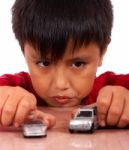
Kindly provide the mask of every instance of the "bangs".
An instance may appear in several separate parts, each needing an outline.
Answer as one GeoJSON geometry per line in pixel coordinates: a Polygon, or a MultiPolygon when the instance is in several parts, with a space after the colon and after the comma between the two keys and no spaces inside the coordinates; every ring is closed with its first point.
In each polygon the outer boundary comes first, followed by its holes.
{"type": "MultiPolygon", "coordinates": [[[[97,36],[97,38],[96,39],[94,32],[95,31],[91,25],[87,26],[87,23],[85,23],[85,25],[83,21],[83,27],[81,21],[80,24],[73,23],[73,21],[67,21],[67,22],[63,19],[57,19],[57,21],[53,22],[50,23],[50,20],[49,21],[50,24],[49,27],[46,23],[47,21],[44,23],[47,25],[45,25],[42,27],[32,34],[32,32],[30,32],[30,34],[27,38],[28,42],[36,49],[40,52],[40,55],[44,57],[49,54],[50,54],[53,61],[57,60],[63,57],[64,54],[69,41],[72,41],[72,49],[69,50],[74,52],[74,50],[82,46],[83,45],[87,46],[90,42],[96,42],[100,41],[97,36]],[[72,27],[71,25],[72,23],[72,27]]],[[[38,29],[34,27],[33,29],[38,29]]],[[[101,38],[100,36],[99,38],[101,38]]]]}

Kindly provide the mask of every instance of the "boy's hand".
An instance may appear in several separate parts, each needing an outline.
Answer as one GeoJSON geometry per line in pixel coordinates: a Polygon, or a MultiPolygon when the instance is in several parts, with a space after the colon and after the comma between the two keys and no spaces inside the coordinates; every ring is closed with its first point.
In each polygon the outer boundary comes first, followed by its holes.
{"type": "Polygon", "coordinates": [[[38,117],[44,119],[49,128],[50,127],[55,123],[54,117],[48,114],[46,114],[37,110],[36,103],[37,101],[35,96],[31,93],[20,87],[2,86],[0,86],[0,124],[2,124],[4,126],[8,126],[13,124],[16,127],[20,126],[31,112],[36,112],[33,114],[38,117]]]}
{"type": "Polygon", "coordinates": [[[120,128],[122,128],[128,125],[129,125],[129,90],[121,86],[106,86],[101,89],[97,98],[97,105],[98,115],[99,125],[101,126],[105,126],[107,125],[112,126],[116,126],[120,128]]]}

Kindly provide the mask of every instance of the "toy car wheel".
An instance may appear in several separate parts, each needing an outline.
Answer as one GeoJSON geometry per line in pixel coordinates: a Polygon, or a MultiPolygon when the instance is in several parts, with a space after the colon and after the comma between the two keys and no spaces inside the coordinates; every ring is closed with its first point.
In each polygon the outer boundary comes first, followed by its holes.
{"type": "Polygon", "coordinates": [[[90,133],[93,133],[94,131],[94,123],[93,123],[90,130],[90,133]]]}
{"type": "Polygon", "coordinates": [[[74,133],[74,130],[70,129],[69,130],[70,133],[74,133]]]}

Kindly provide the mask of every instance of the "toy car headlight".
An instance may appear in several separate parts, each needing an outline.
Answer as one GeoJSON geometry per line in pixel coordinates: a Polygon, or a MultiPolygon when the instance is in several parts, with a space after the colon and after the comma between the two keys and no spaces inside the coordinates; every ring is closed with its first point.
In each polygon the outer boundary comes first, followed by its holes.
{"type": "Polygon", "coordinates": [[[87,124],[90,126],[92,126],[92,121],[88,121],[87,124]]]}
{"type": "Polygon", "coordinates": [[[78,121],[76,120],[71,120],[70,123],[70,125],[73,125],[78,124],[78,121]]]}

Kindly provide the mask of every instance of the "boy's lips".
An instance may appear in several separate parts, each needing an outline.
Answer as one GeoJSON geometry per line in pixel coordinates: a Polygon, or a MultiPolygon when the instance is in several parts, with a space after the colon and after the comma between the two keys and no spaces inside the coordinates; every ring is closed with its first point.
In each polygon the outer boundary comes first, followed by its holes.
{"type": "Polygon", "coordinates": [[[70,99],[72,98],[65,96],[54,96],[53,99],[55,101],[62,104],[66,104],[69,100],[70,99]]]}

